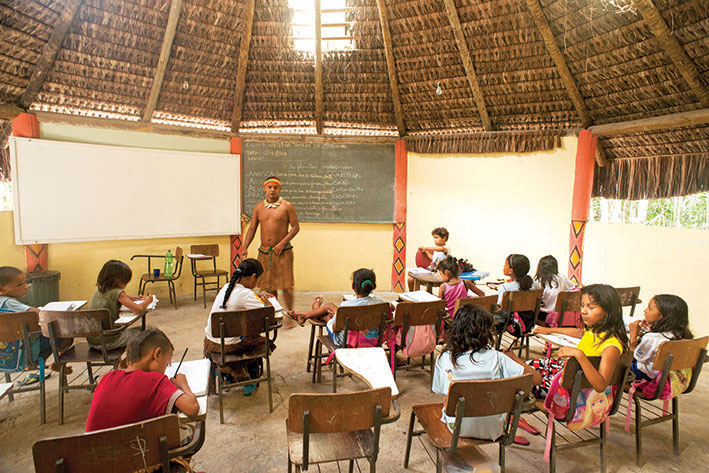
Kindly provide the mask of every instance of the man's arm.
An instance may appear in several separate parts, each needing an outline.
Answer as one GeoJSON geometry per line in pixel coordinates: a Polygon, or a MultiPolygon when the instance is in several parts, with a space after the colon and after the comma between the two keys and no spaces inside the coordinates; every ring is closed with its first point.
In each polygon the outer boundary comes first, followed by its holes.
{"type": "Polygon", "coordinates": [[[292,240],[296,236],[300,229],[295,207],[289,202],[287,208],[288,221],[291,226],[290,230],[280,242],[274,247],[273,252],[276,256],[281,254],[286,244],[292,240]]]}
{"type": "Polygon", "coordinates": [[[254,207],[252,215],[252,219],[246,234],[243,244],[242,257],[246,258],[248,254],[248,248],[251,243],[252,242],[259,224],[259,206],[262,203],[257,203],[254,207]]]}

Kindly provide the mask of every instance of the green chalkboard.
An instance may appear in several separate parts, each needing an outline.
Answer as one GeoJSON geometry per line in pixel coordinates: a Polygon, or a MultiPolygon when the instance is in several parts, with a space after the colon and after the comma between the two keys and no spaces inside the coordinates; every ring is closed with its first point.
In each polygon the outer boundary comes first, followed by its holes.
{"type": "Polygon", "coordinates": [[[243,177],[244,211],[250,216],[255,204],[264,198],[263,181],[270,176],[278,176],[283,182],[282,196],[294,204],[300,221],[319,222],[392,223],[394,219],[395,150],[393,144],[340,144],[245,141],[243,147],[243,177]]]}

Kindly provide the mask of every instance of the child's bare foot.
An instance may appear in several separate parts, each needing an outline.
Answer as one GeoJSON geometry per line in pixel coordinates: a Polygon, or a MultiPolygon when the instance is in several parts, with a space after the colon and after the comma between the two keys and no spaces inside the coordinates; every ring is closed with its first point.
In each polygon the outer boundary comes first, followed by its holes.
{"type": "Polygon", "coordinates": [[[298,314],[293,311],[285,311],[285,316],[286,314],[287,318],[295,322],[300,326],[303,327],[304,325],[305,319],[302,315],[298,314]]]}
{"type": "Polygon", "coordinates": [[[323,302],[323,297],[321,296],[316,296],[312,304],[312,309],[317,309],[321,307],[323,302]]]}

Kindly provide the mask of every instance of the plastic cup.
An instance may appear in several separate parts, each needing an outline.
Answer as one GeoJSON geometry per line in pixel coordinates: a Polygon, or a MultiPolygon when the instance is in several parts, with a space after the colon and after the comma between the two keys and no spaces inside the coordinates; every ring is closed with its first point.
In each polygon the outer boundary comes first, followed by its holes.
{"type": "Polygon", "coordinates": [[[154,269],[153,270],[153,274],[155,278],[156,276],[156,278],[160,276],[160,269],[156,268],[154,269]]]}

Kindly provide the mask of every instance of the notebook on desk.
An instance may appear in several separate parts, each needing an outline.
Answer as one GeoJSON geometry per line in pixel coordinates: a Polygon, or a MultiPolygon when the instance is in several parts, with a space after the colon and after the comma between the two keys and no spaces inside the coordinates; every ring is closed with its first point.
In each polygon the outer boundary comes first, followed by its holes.
{"type": "MultiPolygon", "coordinates": [[[[158,298],[157,297],[153,295],[153,301],[146,307],[145,311],[149,311],[155,309],[158,302],[158,298]]],[[[121,306],[120,311],[121,312],[130,312],[131,310],[125,306],[121,306]]],[[[135,301],[136,303],[140,303],[140,301],[135,301]]],[[[131,319],[133,318],[131,315],[131,319]]]]}
{"type": "Polygon", "coordinates": [[[79,309],[86,304],[87,300],[80,300],[78,301],[60,301],[50,302],[38,308],[42,310],[57,311],[71,311],[79,309]]]}
{"type": "Polygon", "coordinates": [[[400,298],[407,301],[414,302],[425,302],[436,301],[440,300],[440,298],[424,290],[417,290],[419,291],[405,292],[400,294],[400,298]]]}
{"type": "MultiPolygon", "coordinates": [[[[191,389],[195,396],[199,397],[207,394],[208,383],[210,372],[211,363],[207,358],[203,359],[188,361],[184,361],[180,367],[179,373],[184,374],[191,389]]],[[[170,378],[174,377],[178,365],[177,361],[166,367],[165,374],[170,378]]]]}

